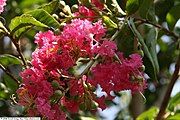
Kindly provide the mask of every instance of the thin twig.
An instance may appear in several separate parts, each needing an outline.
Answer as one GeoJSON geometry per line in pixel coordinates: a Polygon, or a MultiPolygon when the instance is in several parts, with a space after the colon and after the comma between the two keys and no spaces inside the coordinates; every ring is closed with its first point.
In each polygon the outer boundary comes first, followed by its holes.
{"type": "Polygon", "coordinates": [[[0,68],[9,76],[10,76],[19,86],[20,82],[17,78],[14,78],[16,77],[12,75],[4,66],[0,64],[0,68]]]}
{"type": "Polygon", "coordinates": [[[162,103],[160,109],[160,110],[157,116],[156,120],[162,120],[165,113],[166,108],[167,108],[170,97],[173,87],[175,83],[179,77],[180,62],[180,56],[179,54],[177,62],[175,66],[175,70],[172,77],[167,89],[167,90],[162,103]]]}
{"type": "Polygon", "coordinates": [[[19,54],[21,60],[22,60],[24,68],[25,67],[27,67],[27,63],[22,53],[22,51],[18,42],[14,39],[12,35],[8,32],[7,35],[11,40],[14,45],[15,45],[16,49],[19,54]]]}
{"type": "Polygon", "coordinates": [[[173,32],[165,28],[158,24],[153,23],[145,19],[135,18],[136,21],[141,21],[139,22],[146,23],[152,25],[157,28],[160,29],[166,33],[168,34],[166,35],[169,35],[175,38],[175,40],[178,40],[179,36],[178,36],[173,32]]]}

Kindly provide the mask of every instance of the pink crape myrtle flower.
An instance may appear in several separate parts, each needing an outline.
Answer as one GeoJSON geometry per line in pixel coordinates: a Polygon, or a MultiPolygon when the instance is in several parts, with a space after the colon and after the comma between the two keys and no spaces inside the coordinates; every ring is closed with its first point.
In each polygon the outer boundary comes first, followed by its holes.
{"type": "Polygon", "coordinates": [[[0,12],[1,14],[4,10],[4,6],[6,5],[6,1],[8,0],[0,0],[0,12]]]}

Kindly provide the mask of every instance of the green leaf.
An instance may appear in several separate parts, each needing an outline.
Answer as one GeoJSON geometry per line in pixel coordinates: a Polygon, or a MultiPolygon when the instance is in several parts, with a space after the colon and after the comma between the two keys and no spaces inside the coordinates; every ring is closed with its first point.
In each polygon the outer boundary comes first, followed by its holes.
{"type": "Polygon", "coordinates": [[[0,64],[4,66],[5,67],[12,65],[17,65],[21,64],[21,61],[17,58],[14,56],[7,54],[2,54],[4,55],[0,55],[0,64]]]}
{"type": "Polygon", "coordinates": [[[170,111],[174,111],[174,108],[179,105],[180,105],[180,93],[177,93],[174,97],[173,96],[169,102],[169,104],[168,108],[170,111]]]}
{"type": "Polygon", "coordinates": [[[154,1],[152,0],[139,0],[139,5],[140,5],[137,14],[138,12],[138,15],[142,18],[146,19],[150,21],[156,22],[155,7],[154,1]]]}
{"type": "Polygon", "coordinates": [[[174,5],[174,0],[159,0],[155,2],[155,9],[156,15],[157,15],[159,19],[158,22],[162,23],[162,22],[166,20],[166,16],[169,11],[174,5]]]}
{"type": "Polygon", "coordinates": [[[112,11],[114,15],[119,16],[126,15],[126,14],[121,8],[118,4],[119,3],[115,0],[106,0],[106,4],[108,8],[112,11]]]}
{"type": "Polygon", "coordinates": [[[44,27],[48,27],[48,26],[38,21],[30,15],[24,14],[22,16],[16,17],[13,19],[12,19],[10,24],[9,27],[11,31],[11,33],[14,37],[18,37],[25,31],[33,26],[44,27]]]}
{"type": "Polygon", "coordinates": [[[107,16],[102,16],[103,22],[106,24],[107,28],[118,28],[117,24],[112,21],[114,20],[112,20],[107,16]]]}
{"type": "Polygon", "coordinates": [[[134,13],[138,10],[139,6],[139,0],[128,0],[126,4],[126,10],[129,16],[130,15],[134,13]]]}
{"type": "Polygon", "coordinates": [[[154,61],[158,61],[156,60],[152,60],[155,58],[152,58],[156,55],[152,53],[151,52],[147,46],[143,38],[136,28],[134,23],[132,18],[131,20],[130,18],[129,22],[131,29],[133,32],[135,36],[137,36],[138,39],[142,46],[144,52],[146,56],[149,60],[151,63],[152,64],[154,73],[155,73],[152,77],[156,80],[157,80],[157,76],[156,75],[159,69],[159,67],[157,63],[154,61]]]}
{"type": "Polygon", "coordinates": [[[55,18],[51,16],[48,12],[43,9],[38,9],[25,13],[28,14],[32,15],[35,19],[48,26],[56,29],[60,28],[61,25],[59,23],[55,18]]]}
{"type": "MultiPolygon", "coordinates": [[[[157,55],[156,48],[157,40],[158,32],[156,28],[152,27],[148,27],[147,29],[148,29],[147,33],[145,37],[145,41],[147,48],[148,48],[152,58],[154,59],[152,59],[155,66],[155,70],[154,72],[152,67],[152,69],[153,70],[148,73],[152,72],[150,73],[156,72],[154,74],[158,73],[159,71],[159,65],[157,55]]],[[[148,68],[153,66],[148,66],[150,67],[147,67],[147,70],[150,69],[148,68]]]]}
{"type": "Polygon", "coordinates": [[[43,9],[49,13],[50,14],[54,13],[54,11],[58,8],[59,2],[58,0],[55,0],[51,2],[41,6],[40,8],[39,6],[39,9],[43,9]]]}
{"type": "Polygon", "coordinates": [[[165,120],[179,120],[180,118],[180,113],[178,113],[172,116],[170,116],[165,120]]]}
{"type": "Polygon", "coordinates": [[[6,86],[4,85],[5,84],[0,82],[0,99],[8,99],[9,95],[9,91],[8,91],[6,86]]]}
{"type": "Polygon", "coordinates": [[[125,25],[121,32],[119,33],[116,39],[117,44],[118,48],[118,50],[123,52],[126,57],[127,57],[131,54],[133,53],[134,49],[134,35],[130,28],[129,29],[128,25],[125,25]]]}
{"type": "Polygon", "coordinates": [[[3,75],[3,80],[5,84],[8,89],[9,93],[12,94],[18,89],[18,84],[10,77],[6,74],[3,75]]]}
{"type": "Polygon", "coordinates": [[[176,5],[178,6],[174,6],[168,13],[166,17],[166,19],[168,26],[170,30],[173,30],[176,23],[180,18],[180,14],[179,13],[180,9],[180,5],[176,5]]]}
{"type": "Polygon", "coordinates": [[[136,120],[154,120],[158,113],[159,109],[156,107],[151,107],[150,109],[144,112],[138,116],[136,120]]]}

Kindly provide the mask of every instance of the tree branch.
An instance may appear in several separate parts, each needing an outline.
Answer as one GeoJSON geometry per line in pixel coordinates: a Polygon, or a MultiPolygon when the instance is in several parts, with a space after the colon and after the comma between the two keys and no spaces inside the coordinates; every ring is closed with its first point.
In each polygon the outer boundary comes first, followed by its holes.
{"type": "Polygon", "coordinates": [[[164,97],[163,101],[161,105],[160,110],[157,116],[156,120],[162,120],[165,113],[166,108],[167,108],[170,97],[173,87],[179,76],[180,62],[180,56],[179,54],[177,62],[175,66],[175,70],[172,77],[167,89],[166,93],[164,97]]]}
{"type": "Polygon", "coordinates": [[[19,85],[20,83],[20,81],[11,74],[4,66],[0,64],[0,68],[9,76],[19,85]]]}
{"type": "Polygon", "coordinates": [[[152,25],[157,28],[165,32],[166,33],[168,33],[166,34],[175,38],[175,40],[178,40],[179,36],[178,36],[173,32],[165,28],[158,24],[153,23],[145,19],[135,18],[136,21],[140,21],[142,23],[146,23],[152,25]]]}
{"type": "Polygon", "coordinates": [[[22,53],[22,51],[19,44],[13,37],[9,32],[7,32],[7,36],[11,39],[12,43],[15,45],[16,49],[19,54],[21,60],[22,60],[24,68],[25,67],[27,67],[27,63],[22,53]]]}

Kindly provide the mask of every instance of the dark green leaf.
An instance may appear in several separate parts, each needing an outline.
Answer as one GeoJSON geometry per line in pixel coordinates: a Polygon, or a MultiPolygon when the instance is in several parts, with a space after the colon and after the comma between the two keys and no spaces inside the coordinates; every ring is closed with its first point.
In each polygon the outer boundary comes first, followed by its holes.
{"type": "Polygon", "coordinates": [[[136,120],[154,120],[158,113],[159,109],[156,107],[151,107],[150,109],[144,112],[138,116],[136,120]]]}
{"type": "Polygon", "coordinates": [[[138,10],[139,16],[150,21],[156,22],[155,13],[155,5],[153,1],[154,0],[139,0],[139,5],[140,5],[138,10]]]}
{"type": "Polygon", "coordinates": [[[131,54],[133,53],[134,49],[134,39],[135,41],[134,35],[130,28],[129,29],[128,25],[125,25],[125,26],[119,34],[116,39],[117,44],[118,48],[118,50],[123,52],[126,57],[127,57],[131,54]]]}
{"type": "Polygon", "coordinates": [[[31,27],[33,26],[44,27],[48,27],[48,26],[38,21],[30,15],[24,14],[22,16],[16,17],[13,19],[12,19],[10,24],[9,27],[11,31],[11,34],[13,34],[13,36],[18,37],[25,31],[31,27]]]}
{"type": "Polygon", "coordinates": [[[158,20],[161,24],[164,20],[165,22],[166,16],[169,11],[174,5],[174,0],[159,0],[155,2],[155,8],[156,12],[155,10],[157,17],[158,15],[159,20],[158,20]]]}
{"type": "Polygon", "coordinates": [[[38,9],[25,13],[28,14],[32,15],[35,19],[46,25],[50,27],[52,27],[56,29],[60,28],[61,24],[60,26],[59,22],[46,11],[43,9],[38,9]]]}
{"type": "Polygon", "coordinates": [[[169,103],[168,109],[171,111],[174,111],[174,108],[179,105],[180,105],[180,93],[178,93],[173,97],[172,97],[169,103]]]}
{"type": "Polygon", "coordinates": [[[157,39],[158,32],[156,28],[152,27],[148,28],[148,31],[145,37],[145,42],[153,59],[153,62],[156,67],[154,68],[157,70],[155,70],[158,74],[159,70],[159,63],[158,62],[156,49],[157,39]]]}
{"type": "Polygon", "coordinates": [[[149,60],[151,63],[153,67],[153,70],[155,74],[153,76],[149,76],[155,79],[156,81],[157,79],[156,74],[157,74],[159,67],[160,66],[156,66],[159,64],[155,63],[156,59],[155,61],[153,60],[154,58],[153,59],[154,56],[150,51],[145,42],[143,38],[136,28],[134,23],[132,18],[131,20],[130,18],[129,23],[131,27],[131,31],[132,30],[135,36],[137,36],[138,39],[142,46],[144,52],[146,56],[149,60]]]}
{"type": "Polygon", "coordinates": [[[1,64],[5,67],[12,65],[16,65],[14,64],[18,65],[21,64],[21,61],[17,58],[11,55],[7,54],[2,54],[4,55],[0,55],[0,64],[1,64]]]}
{"type": "Polygon", "coordinates": [[[126,10],[129,16],[130,15],[134,13],[138,10],[139,6],[139,0],[128,0],[126,4],[126,10]]]}
{"type": "Polygon", "coordinates": [[[166,20],[168,24],[169,29],[172,30],[173,30],[176,23],[180,18],[180,14],[179,13],[180,9],[180,5],[176,5],[178,6],[174,6],[168,13],[166,17],[166,20]]]}

